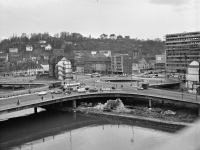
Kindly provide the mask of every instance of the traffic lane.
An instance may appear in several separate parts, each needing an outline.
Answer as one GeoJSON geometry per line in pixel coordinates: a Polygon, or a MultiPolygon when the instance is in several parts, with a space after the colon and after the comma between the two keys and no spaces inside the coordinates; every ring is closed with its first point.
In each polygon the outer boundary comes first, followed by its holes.
{"type": "MultiPolygon", "coordinates": [[[[158,96],[163,97],[180,99],[181,101],[182,95],[183,94],[176,92],[176,93],[160,90],[151,89],[145,90],[135,90],[138,88],[134,87],[129,86],[131,85],[127,85],[122,88],[122,92],[132,93],[137,94],[142,94],[147,95],[158,96]]],[[[4,99],[0,100],[0,106],[5,107],[11,105],[15,105],[17,104],[17,100],[20,100],[22,104],[23,103],[31,103],[37,101],[41,101],[42,99],[41,97],[43,97],[43,100],[47,99],[47,97],[49,101],[50,99],[51,101],[52,95],[49,91],[46,95],[40,96],[36,94],[26,95],[17,97],[13,97],[8,99],[4,99]]],[[[196,100],[195,97],[195,96],[188,95],[184,95],[183,98],[183,99],[188,101],[192,101],[196,100]]],[[[54,96],[54,98],[64,97],[68,96],[66,95],[62,93],[63,94],[53,94],[54,96]]],[[[111,87],[114,85],[111,83],[103,83],[105,88],[107,87],[111,87]]],[[[102,88],[102,83],[98,83],[97,81],[97,85],[93,87],[95,87],[98,89],[102,88]]],[[[74,95],[78,95],[80,93],[73,93],[75,92],[71,93],[74,95]]],[[[115,92],[118,90],[113,90],[111,91],[115,92]]],[[[71,95],[70,93],[69,97],[71,95]]]]}
{"type": "MultiPolygon", "coordinates": [[[[20,103],[24,103],[22,104],[28,103],[26,104],[38,101],[41,101],[43,96],[43,100],[52,98],[52,94],[49,92],[45,95],[39,96],[41,95],[35,94],[27,95],[14,97],[6,99],[1,99],[0,102],[0,107],[3,107],[1,108],[11,105],[16,105],[18,100],[20,100],[20,103]]],[[[63,94],[54,94],[55,99],[57,97],[63,97],[63,94]]]]}

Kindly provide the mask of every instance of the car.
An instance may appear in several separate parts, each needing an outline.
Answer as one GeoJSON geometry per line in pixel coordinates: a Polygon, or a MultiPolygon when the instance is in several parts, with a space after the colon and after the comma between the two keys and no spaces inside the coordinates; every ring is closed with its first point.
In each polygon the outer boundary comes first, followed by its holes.
{"type": "Polygon", "coordinates": [[[39,96],[44,95],[48,94],[47,93],[47,91],[42,91],[37,93],[39,96]]]}
{"type": "Polygon", "coordinates": [[[84,88],[81,88],[77,89],[77,92],[80,93],[85,93],[86,91],[86,89],[84,88]]]}
{"type": "Polygon", "coordinates": [[[88,74],[84,74],[87,76],[91,76],[93,74],[86,73],[88,74]]]}
{"type": "Polygon", "coordinates": [[[140,86],[136,88],[139,90],[143,90],[143,87],[140,86]]]}
{"type": "Polygon", "coordinates": [[[92,92],[90,93],[94,92],[98,92],[98,89],[89,89],[89,92],[92,92]]]}
{"type": "Polygon", "coordinates": [[[54,90],[54,93],[57,94],[61,94],[62,92],[62,90],[54,90]]]}

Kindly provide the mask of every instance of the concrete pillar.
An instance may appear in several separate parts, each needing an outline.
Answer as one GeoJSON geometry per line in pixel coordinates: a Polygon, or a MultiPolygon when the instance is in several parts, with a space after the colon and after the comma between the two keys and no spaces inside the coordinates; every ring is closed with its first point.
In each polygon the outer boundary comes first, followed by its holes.
{"type": "Polygon", "coordinates": [[[152,99],[150,97],[149,102],[149,108],[153,107],[152,106],[152,99]]]}
{"type": "Polygon", "coordinates": [[[37,107],[34,107],[34,112],[36,115],[37,111],[37,107]]]}
{"type": "Polygon", "coordinates": [[[73,100],[73,108],[76,108],[76,100],[73,100]]]}

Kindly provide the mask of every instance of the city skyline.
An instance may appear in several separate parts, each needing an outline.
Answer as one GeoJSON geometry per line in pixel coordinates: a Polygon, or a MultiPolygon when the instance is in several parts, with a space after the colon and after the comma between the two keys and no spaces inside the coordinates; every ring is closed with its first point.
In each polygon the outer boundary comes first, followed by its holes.
{"type": "Polygon", "coordinates": [[[146,39],[152,39],[159,38],[163,41],[163,37],[167,34],[187,32],[200,31],[200,2],[197,0],[143,0],[144,1],[136,0],[87,0],[83,1],[79,0],[20,0],[17,1],[13,0],[1,0],[0,3],[0,39],[8,38],[14,34],[20,37],[22,33],[30,34],[31,33],[42,33],[47,32],[51,35],[65,31],[71,33],[75,32],[81,34],[86,37],[92,37],[97,38],[104,33],[108,35],[113,34],[125,36],[130,36],[131,38],[146,39]]]}

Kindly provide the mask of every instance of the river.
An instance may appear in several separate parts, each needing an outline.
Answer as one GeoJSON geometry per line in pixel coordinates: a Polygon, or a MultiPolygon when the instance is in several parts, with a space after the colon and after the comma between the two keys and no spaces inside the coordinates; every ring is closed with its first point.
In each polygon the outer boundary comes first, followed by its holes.
{"type": "Polygon", "coordinates": [[[126,150],[139,149],[144,146],[149,147],[159,143],[161,143],[170,138],[173,134],[149,128],[145,128],[123,123],[119,121],[105,119],[88,116],[72,112],[46,111],[40,108],[38,114],[33,114],[33,109],[28,109],[30,110],[25,110],[0,116],[0,149],[21,150],[64,150],[68,149],[73,150],[103,150],[126,150]]]}

